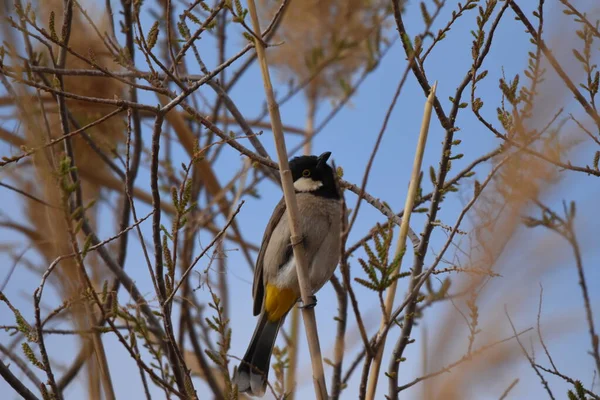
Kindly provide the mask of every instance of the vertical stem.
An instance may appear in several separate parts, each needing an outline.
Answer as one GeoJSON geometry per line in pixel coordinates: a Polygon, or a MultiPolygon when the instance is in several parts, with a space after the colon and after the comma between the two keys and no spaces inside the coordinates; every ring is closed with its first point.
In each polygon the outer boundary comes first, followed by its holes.
{"type": "Polygon", "coordinates": [[[334,275],[330,280],[338,298],[338,314],[336,338],[334,348],[333,370],[332,377],[331,400],[339,400],[343,385],[342,380],[342,366],[345,348],[346,348],[345,338],[348,315],[348,296],[347,291],[345,288],[334,275]]]}
{"type": "MultiPolygon", "coordinates": [[[[287,157],[287,153],[278,106],[273,91],[263,41],[259,38],[255,38],[255,46],[261,70],[268,106],[279,162],[279,167],[287,213],[289,221],[293,251],[301,294],[303,304],[309,304],[311,291],[304,248],[301,246],[302,236],[298,221],[298,209],[287,157]]],[[[320,400],[328,399],[323,367],[314,309],[305,307],[302,311],[311,358],[313,373],[313,380],[316,398],[320,400]]],[[[260,35],[261,30],[254,0],[248,0],[248,6],[251,16],[254,33],[260,35]]]]}
{"type": "MultiPolygon", "coordinates": [[[[423,377],[429,373],[429,362],[428,339],[428,335],[427,326],[423,325],[421,332],[422,333],[421,340],[422,366],[422,371],[421,373],[423,377]]],[[[432,400],[433,396],[432,384],[431,383],[427,385],[423,385],[423,396],[424,400],[432,400]]]]}
{"type": "MultiPolygon", "coordinates": [[[[289,364],[288,371],[286,377],[285,386],[289,400],[294,400],[295,389],[296,385],[296,378],[299,349],[300,344],[298,339],[299,325],[299,309],[295,307],[292,311],[290,326],[289,364]]],[[[306,126],[305,143],[303,147],[304,155],[310,155],[312,151],[312,143],[311,138],[314,133],[314,120],[316,108],[316,97],[311,95],[308,99],[308,106],[306,126]]]]}
{"type": "MultiPolygon", "coordinates": [[[[414,201],[417,194],[422,161],[427,138],[437,83],[432,86],[429,96],[426,101],[420,134],[415,155],[410,183],[405,203],[404,212],[400,227],[400,231],[396,247],[394,259],[400,256],[400,260],[405,250],[405,244],[408,232],[410,218],[414,204],[414,201]]],[[[385,344],[385,328],[389,321],[395,297],[397,285],[397,279],[387,290],[385,302],[385,313],[382,317],[379,332],[378,342],[380,343],[371,367],[367,389],[366,399],[373,400],[375,396],[377,385],[385,344]]],[[[393,273],[396,274],[400,272],[401,260],[393,273]]]]}
{"type": "Polygon", "coordinates": [[[299,308],[294,307],[291,314],[290,329],[290,344],[288,348],[289,364],[285,382],[285,390],[289,400],[294,400],[295,395],[296,383],[297,359],[299,347],[299,339],[298,335],[299,329],[299,308]]]}
{"type": "Polygon", "coordinates": [[[218,271],[218,280],[219,296],[221,300],[221,305],[223,308],[223,315],[226,320],[229,316],[229,299],[227,279],[227,270],[225,254],[225,250],[223,246],[223,241],[218,241],[215,252],[217,257],[218,271]]]}

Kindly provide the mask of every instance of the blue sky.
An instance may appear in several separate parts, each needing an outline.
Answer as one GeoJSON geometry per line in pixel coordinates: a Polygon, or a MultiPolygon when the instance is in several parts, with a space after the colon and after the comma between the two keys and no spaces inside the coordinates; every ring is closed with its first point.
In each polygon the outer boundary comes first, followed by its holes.
{"type": "MultiPolygon", "coordinates": [[[[568,244],[551,233],[523,228],[518,230],[494,270],[502,275],[489,283],[480,311],[482,339],[475,344],[475,348],[512,334],[502,308],[506,304],[518,330],[535,327],[540,283],[544,288],[543,330],[548,333],[547,342],[558,368],[566,374],[581,379],[587,387],[591,387],[593,360],[587,353],[590,347],[573,258],[568,244]]],[[[334,162],[344,168],[344,179],[359,183],[382,122],[406,63],[405,54],[397,42],[374,74],[368,77],[349,106],[340,112],[314,141],[314,154],[332,150],[334,162]]],[[[406,83],[388,126],[371,173],[367,189],[370,194],[387,202],[396,210],[403,209],[425,98],[421,89],[411,75],[406,83]]],[[[561,182],[547,189],[542,197],[550,206],[557,207],[563,199],[578,201],[577,231],[580,237],[593,306],[600,303],[600,293],[593,283],[600,279],[600,271],[596,267],[600,255],[594,233],[599,225],[596,203],[600,190],[591,177],[565,172],[561,182]]],[[[480,84],[478,94],[485,102],[483,113],[493,121],[501,96],[497,82],[503,71],[509,78],[525,69],[530,45],[521,25],[509,10],[496,34],[496,40],[483,68],[489,70],[488,78],[480,84]]],[[[474,11],[462,18],[430,56],[425,65],[429,81],[438,80],[438,97],[448,113],[449,99],[471,65],[471,35],[476,15],[474,11]]],[[[433,356],[444,366],[461,357],[467,345],[468,331],[459,314],[450,303],[433,306],[412,333],[417,342],[409,347],[405,355],[408,361],[401,366],[400,385],[422,374],[421,347],[423,326],[428,331],[428,349],[435,349],[436,335],[444,332],[454,320],[462,327],[453,331],[452,341],[433,356]]],[[[230,289],[233,338],[231,354],[242,357],[256,321],[251,310],[251,273],[235,245],[225,244],[230,289]]],[[[526,359],[520,353],[516,359],[469,385],[464,398],[496,399],[515,377],[521,380],[508,398],[542,398],[544,391],[526,359]]],[[[258,244],[271,211],[282,195],[276,185],[266,182],[259,187],[260,199],[248,197],[237,219],[244,236],[258,244]]],[[[475,158],[498,145],[498,141],[465,109],[458,115],[457,124],[461,129],[455,136],[463,141],[458,150],[466,155],[453,163],[452,176],[475,158]]],[[[105,335],[105,340],[118,398],[141,397],[142,389],[134,362],[122,351],[113,335],[105,335]]],[[[258,67],[254,64],[230,95],[245,116],[250,119],[262,111],[264,95],[258,67]]],[[[554,1],[546,6],[546,27],[560,27],[545,34],[558,57],[570,57],[569,43],[574,25],[554,1]]],[[[316,310],[323,354],[331,358],[337,305],[332,288],[328,285],[321,290],[316,310]]],[[[18,266],[5,293],[28,319],[32,319],[31,296],[40,279],[22,266],[18,266]]],[[[132,235],[126,268],[144,294],[152,298],[152,288],[137,237],[132,235]]],[[[567,111],[575,109],[571,96],[561,84],[555,86],[556,76],[550,69],[541,95],[548,107],[540,112],[550,116],[557,110],[553,103],[563,103],[567,111]]],[[[453,225],[466,199],[470,199],[473,187],[465,183],[459,195],[448,196],[438,217],[445,225],[453,225]]],[[[357,287],[361,310],[366,319],[370,335],[376,332],[380,320],[377,298],[372,292],[357,287]]],[[[437,168],[444,132],[434,115],[423,165],[437,168]]],[[[355,228],[347,243],[354,243],[376,223],[385,221],[382,214],[363,203],[355,228]]],[[[224,148],[215,168],[222,182],[227,182],[240,166],[240,156],[234,149],[224,148]]],[[[307,108],[301,95],[281,107],[283,123],[303,127],[307,108]]],[[[69,363],[77,348],[71,338],[50,336],[47,340],[53,358],[69,363]]],[[[12,192],[1,189],[1,213],[19,221],[22,214],[22,199],[12,192]]],[[[297,398],[313,398],[313,389],[310,377],[307,346],[303,337],[300,368],[304,372],[297,398]]],[[[415,34],[423,29],[417,2],[410,2],[403,18],[410,33],[415,34]]],[[[584,145],[575,149],[570,156],[577,164],[590,164],[595,147],[584,145]]],[[[204,37],[199,44],[209,70],[217,64],[210,37],[204,37]]],[[[569,387],[563,382],[547,376],[557,398],[564,397],[569,387]]],[[[0,229],[0,243],[24,243],[12,231],[0,229]]],[[[531,336],[539,363],[548,365],[534,334],[523,340],[529,350],[531,336]]],[[[356,399],[360,369],[341,398],[356,399]]],[[[430,247],[435,251],[440,249],[447,237],[439,228],[433,235],[430,247]]],[[[81,374],[80,381],[67,390],[67,398],[80,398],[85,384],[81,374]]],[[[271,156],[275,157],[272,135],[267,131],[259,138],[271,156]]],[[[229,56],[243,45],[245,39],[231,35],[228,47],[229,56]]],[[[111,236],[114,228],[111,222],[101,218],[100,237],[111,236]]],[[[433,31],[447,20],[455,4],[450,0],[433,31]]],[[[149,190],[149,175],[144,169],[136,182],[139,187],[149,190]]],[[[421,232],[425,219],[420,213],[411,220],[413,230],[421,232]]],[[[346,351],[346,367],[360,349],[357,341],[346,351]]],[[[421,392],[418,386],[403,393],[402,399],[417,398],[421,392]]],[[[3,308],[0,324],[12,324],[12,315],[3,308]]],[[[353,276],[361,276],[362,272],[355,258],[350,260],[353,276]]],[[[7,269],[13,262],[6,253],[0,253],[0,263],[7,269]]],[[[317,125],[330,111],[325,102],[317,115],[317,125]]],[[[387,389],[386,377],[382,376],[377,398],[382,398],[387,389]]],[[[197,251],[210,242],[211,237],[204,233],[199,238],[197,251]]],[[[45,298],[51,306],[59,303],[53,291],[48,290],[45,298]]],[[[490,168],[489,163],[478,170],[477,179],[484,179],[490,168]]],[[[354,320],[351,316],[348,331],[350,337],[357,337],[354,320]]],[[[201,87],[199,92],[210,99],[215,96],[209,87],[201,87]]],[[[151,105],[157,103],[153,95],[143,95],[140,100],[151,105]]],[[[201,302],[209,299],[208,290],[195,291],[201,302]]],[[[396,303],[406,292],[406,283],[400,282],[396,303]]],[[[518,344],[513,341],[500,346],[501,351],[510,351],[518,344]]],[[[578,65],[569,65],[566,71],[578,77],[578,65]]],[[[207,259],[200,261],[195,270],[202,271],[209,265],[207,259]]],[[[137,215],[145,215],[150,209],[139,203],[137,215]]],[[[353,208],[357,197],[347,193],[348,206],[353,208]]],[[[146,32],[153,22],[148,14],[143,21],[146,32]]],[[[288,134],[288,149],[293,147],[297,138],[288,134]]],[[[186,154],[177,148],[175,155],[187,162],[186,154]]],[[[3,155],[15,151],[2,144],[0,148],[3,155]]],[[[190,72],[200,73],[190,56],[190,72]]],[[[143,224],[143,231],[150,237],[150,222],[143,224]]],[[[406,257],[401,269],[410,268],[411,259],[406,257]]],[[[594,317],[599,328],[600,313],[596,305],[594,317]]],[[[120,292],[121,305],[129,300],[125,292],[120,292]]],[[[524,9],[531,13],[531,2],[521,2],[524,9]]],[[[396,338],[395,332],[385,348],[391,349],[396,338]]],[[[465,310],[464,300],[457,300],[455,305],[465,310]]],[[[4,382],[0,382],[0,389],[12,391],[4,382]]],[[[198,381],[196,389],[202,394],[203,384],[198,381]]],[[[325,366],[329,385],[331,367],[325,366]]],[[[150,132],[146,129],[144,138],[148,144],[150,132]]],[[[161,398],[161,392],[154,389],[155,398],[161,398]]],[[[426,266],[434,259],[431,255],[426,258],[426,266]]],[[[33,251],[26,258],[36,261],[33,251]]],[[[10,339],[3,334],[2,344],[10,339]]],[[[385,358],[382,371],[388,366],[385,358]]],[[[468,230],[468,220],[462,229],[468,230]]]]}

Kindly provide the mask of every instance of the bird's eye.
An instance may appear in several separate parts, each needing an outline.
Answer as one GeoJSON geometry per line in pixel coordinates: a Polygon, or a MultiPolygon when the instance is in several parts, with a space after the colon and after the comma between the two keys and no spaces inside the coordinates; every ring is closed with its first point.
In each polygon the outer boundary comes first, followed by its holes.
{"type": "Polygon", "coordinates": [[[310,170],[306,169],[304,171],[303,169],[302,176],[305,177],[309,177],[311,174],[310,170]]]}

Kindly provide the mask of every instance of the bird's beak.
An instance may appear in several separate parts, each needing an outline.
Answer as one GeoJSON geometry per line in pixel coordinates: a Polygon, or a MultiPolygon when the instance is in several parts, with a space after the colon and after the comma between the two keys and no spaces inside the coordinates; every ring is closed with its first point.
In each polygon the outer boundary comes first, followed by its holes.
{"type": "Polygon", "coordinates": [[[321,168],[322,167],[326,164],[328,160],[331,155],[331,152],[324,152],[318,157],[317,168],[321,168]]]}

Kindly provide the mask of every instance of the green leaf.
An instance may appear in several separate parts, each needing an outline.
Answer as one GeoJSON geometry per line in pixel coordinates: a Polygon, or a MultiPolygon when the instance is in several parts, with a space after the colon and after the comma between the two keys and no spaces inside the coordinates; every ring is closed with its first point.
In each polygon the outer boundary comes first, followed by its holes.
{"type": "Polygon", "coordinates": [[[429,170],[430,178],[431,181],[433,186],[436,187],[437,185],[436,175],[435,170],[433,166],[430,166],[429,170]]]}
{"type": "Polygon", "coordinates": [[[213,10],[203,1],[201,1],[200,4],[203,9],[208,12],[210,12],[213,10]]]}
{"type": "Polygon", "coordinates": [[[568,396],[569,400],[579,400],[575,394],[570,390],[568,392],[568,396]]]}
{"type": "Polygon", "coordinates": [[[378,292],[380,291],[378,287],[367,281],[363,279],[359,278],[354,278],[356,282],[367,288],[372,290],[378,292]]]}
{"type": "Polygon", "coordinates": [[[377,258],[374,254],[368,243],[365,243],[363,246],[365,251],[367,254],[369,258],[369,263],[371,263],[374,261],[372,260],[377,260],[377,258]]]}
{"type": "Polygon", "coordinates": [[[212,361],[219,366],[223,366],[223,364],[218,353],[212,351],[207,349],[205,352],[212,361]]]}
{"type": "Polygon", "coordinates": [[[485,70],[476,76],[475,81],[476,83],[480,81],[485,78],[488,74],[488,70],[485,70]]]}
{"type": "Polygon", "coordinates": [[[156,44],[159,32],[159,21],[155,21],[153,25],[148,34],[147,44],[148,46],[148,50],[152,50],[152,49],[155,45],[156,44]]]}
{"type": "Polygon", "coordinates": [[[242,17],[242,21],[243,20],[244,12],[244,10],[241,4],[240,0],[234,0],[234,2],[237,14],[242,17]]]}
{"type": "Polygon", "coordinates": [[[199,19],[193,14],[189,10],[185,10],[184,12],[185,16],[197,25],[201,25],[201,23],[199,19]]]}
{"type": "Polygon", "coordinates": [[[51,11],[49,19],[49,26],[51,39],[55,42],[58,42],[58,37],[55,28],[55,15],[54,11],[51,11]]]}
{"type": "Polygon", "coordinates": [[[583,56],[575,49],[572,50],[572,51],[574,55],[577,59],[580,62],[585,64],[586,62],[583,56]]]}
{"type": "Polygon", "coordinates": [[[181,210],[178,197],[177,189],[173,186],[172,188],[171,186],[171,195],[173,204],[176,210],[178,210],[180,213],[181,211],[181,210]]]}
{"type": "Polygon", "coordinates": [[[472,107],[475,113],[477,113],[482,107],[484,103],[483,102],[480,98],[475,98],[472,104],[472,107]]]}
{"type": "Polygon", "coordinates": [[[432,20],[431,16],[428,11],[424,2],[420,2],[420,8],[423,20],[425,24],[426,25],[430,25],[432,20]]]}
{"type": "Polygon", "coordinates": [[[582,381],[576,380],[574,384],[574,385],[578,398],[582,400],[586,400],[585,391],[581,382],[582,381]]]}
{"type": "Polygon", "coordinates": [[[83,247],[82,254],[82,258],[85,258],[87,254],[88,253],[92,243],[92,236],[90,235],[91,236],[86,236],[85,241],[83,247]]]}
{"type": "Polygon", "coordinates": [[[33,365],[42,370],[45,371],[45,368],[43,364],[36,358],[35,354],[31,348],[28,343],[24,342],[21,345],[24,353],[27,358],[33,365]]]}

